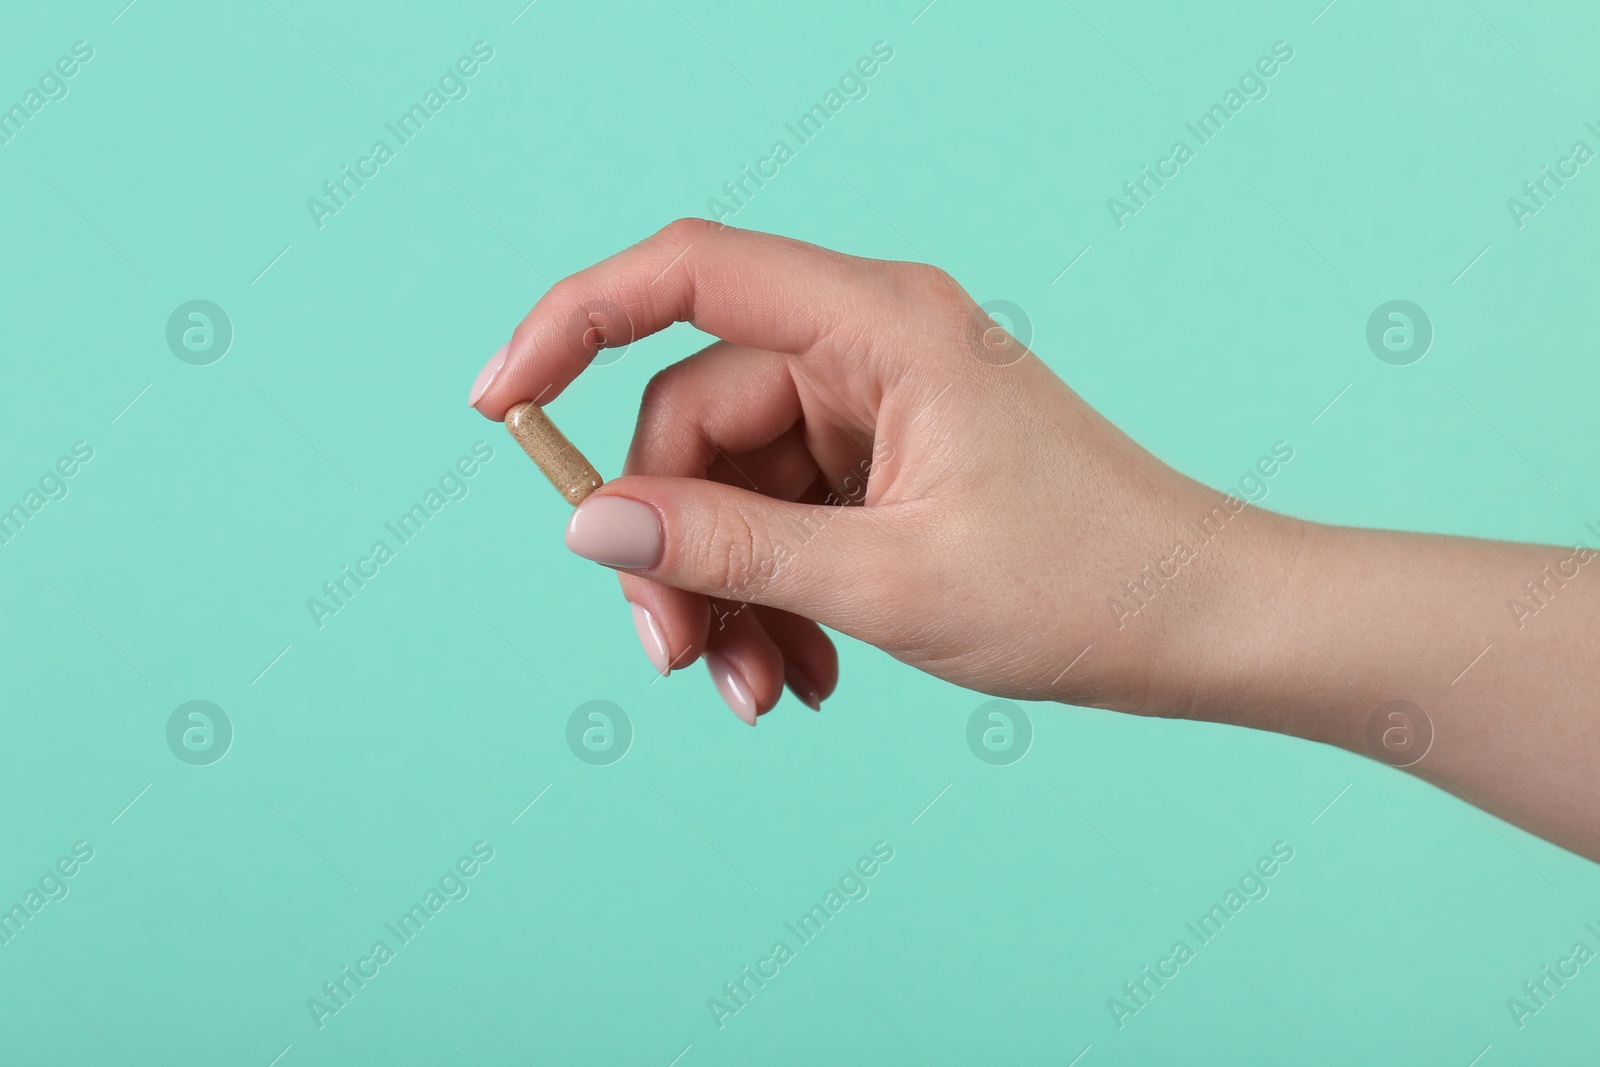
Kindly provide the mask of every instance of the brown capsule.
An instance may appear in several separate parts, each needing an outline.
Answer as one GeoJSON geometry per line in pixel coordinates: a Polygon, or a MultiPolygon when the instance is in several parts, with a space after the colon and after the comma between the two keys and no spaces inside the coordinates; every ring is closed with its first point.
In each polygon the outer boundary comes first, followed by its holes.
{"type": "Polygon", "coordinates": [[[507,411],[504,421],[507,429],[565,499],[575,507],[603,483],[603,479],[583,455],[555,425],[537,404],[529,401],[517,404],[507,411]]]}

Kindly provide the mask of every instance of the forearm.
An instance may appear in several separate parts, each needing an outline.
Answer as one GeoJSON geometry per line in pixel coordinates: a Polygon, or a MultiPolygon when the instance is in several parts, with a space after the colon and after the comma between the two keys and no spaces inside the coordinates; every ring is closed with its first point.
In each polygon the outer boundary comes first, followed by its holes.
{"type": "Polygon", "coordinates": [[[1600,576],[1600,559],[1573,549],[1324,526],[1274,518],[1258,523],[1252,538],[1230,560],[1236,589],[1217,598],[1232,633],[1217,632],[1190,714],[1303,736],[1399,765],[1483,808],[1592,859],[1600,859],[1600,716],[1595,713],[1595,693],[1600,690],[1600,576]]]}

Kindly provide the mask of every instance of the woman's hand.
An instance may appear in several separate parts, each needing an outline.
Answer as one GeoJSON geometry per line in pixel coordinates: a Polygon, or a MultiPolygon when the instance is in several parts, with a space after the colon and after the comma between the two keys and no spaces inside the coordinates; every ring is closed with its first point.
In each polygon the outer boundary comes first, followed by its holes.
{"type": "Polygon", "coordinates": [[[685,219],[552,287],[480,375],[471,402],[495,420],[517,401],[550,402],[585,368],[600,347],[627,344],[680,320],[721,340],[658,373],[647,388],[623,474],[596,491],[574,512],[566,539],[572,551],[617,569],[647,654],[662,673],[704,656],[724,700],[748,723],[777,703],[785,683],[814,709],[838,684],[837,655],[819,623],[864,640],[937,677],[992,694],[1182,715],[1192,708],[1195,672],[1246,660],[1261,593],[1271,595],[1294,552],[1298,523],[1248,508],[1165,467],[1094,412],[1028,350],[993,322],[951,277],[927,265],[858,259],[787,239],[685,219]],[[1225,532],[1181,564],[1171,551],[1181,527],[1209,522],[1225,532]],[[1218,628],[1229,628],[1229,653],[1218,652],[1218,628]]]}
{"type": "Polygon", "coordinates": [[[1024,347],[993,324],[953,280],[930,266],[856,259],[792,241],[685,220],[550,289],[479,378],[472,402],[492,419],[520,400],[550,401],[582,371],[602,342],[620,345],[684,319],[722,340],[657,375],[647,390],[624,474],[596,491],[575,512],[566,538],[572,550],[618,569],[648,654],[661,671],[704,655],[723,698],[749,724],[777,702],[785,681],[812,708],[837,685],[837,656],[818,622],[869,642],[938,677],[985,692],[1267,728],[1345,747],[1393,763],[1590,858],[1600,858],[1600,720],[1590,706],[1600,675],[1600,584],[1582,568],[1595,552],[1324,526],[1268,514],[1187,479],[1154,459],[1089,408],[1024,347]]]}

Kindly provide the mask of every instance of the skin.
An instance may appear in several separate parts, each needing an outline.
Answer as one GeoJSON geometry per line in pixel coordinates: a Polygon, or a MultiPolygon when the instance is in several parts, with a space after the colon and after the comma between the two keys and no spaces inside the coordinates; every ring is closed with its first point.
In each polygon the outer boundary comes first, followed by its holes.
{"type": "Polygon", "coordinates": [[[554,400],[604,345],[621,345],[684,320],[721,340],[657,374],[646,390],[624,472],[594,495],[628,497],[654,508],[664,536],[658,563],[620,572],[623,595],[658,621],[677,669],[709,653],[739,672],[762,713],[776,704],[786,683],[825,699],[838,685],[838,659],[824,626],[877,646],[908,665],[982,693],[1269,729],[1399,763],[1463,799],[1591,859],[1600,859],[1600,721],[1585,703],[1600,681],[1600,583],[1573,549],[1326,526],[1246,506],[1173,470],[1121,433],[985,315],[950,276],[928,265],[859,259],[787,239],[683,219],[624,251],[555,284],[515,330],[504,364],[474,406],[492,420],[523,399],[554,400]],[[1171,552],[1206,517],[1220,532],[1180,565],[1171,552]],[[1155,570],[1137,614],[1108,605],[1155,570]],[[1379,707],[1397,699],[1416,705],[1397,720],[1379,707]],[[1517,616],[1507,606],[1512,597],[1537,610],[1517,616]]]}

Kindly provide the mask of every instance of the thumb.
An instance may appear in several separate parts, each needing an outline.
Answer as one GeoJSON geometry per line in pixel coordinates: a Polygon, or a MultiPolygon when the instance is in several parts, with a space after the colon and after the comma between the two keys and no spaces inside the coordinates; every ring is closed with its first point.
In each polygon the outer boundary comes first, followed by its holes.
{"type": "Polygon", "coordinates": [[[612,480],[586,498],[573,513],[566,532],[566,545],[579,556],[677,588],[713,597],[768,606],[800,614],[847,632],[882,628],[860,624],[878,613],[869,604],[892,602],[872,595],[872,589],[885,588],[888,539],[879,509],[790,503],[726,484],[695,478],[632,476],[612,480]]]}

